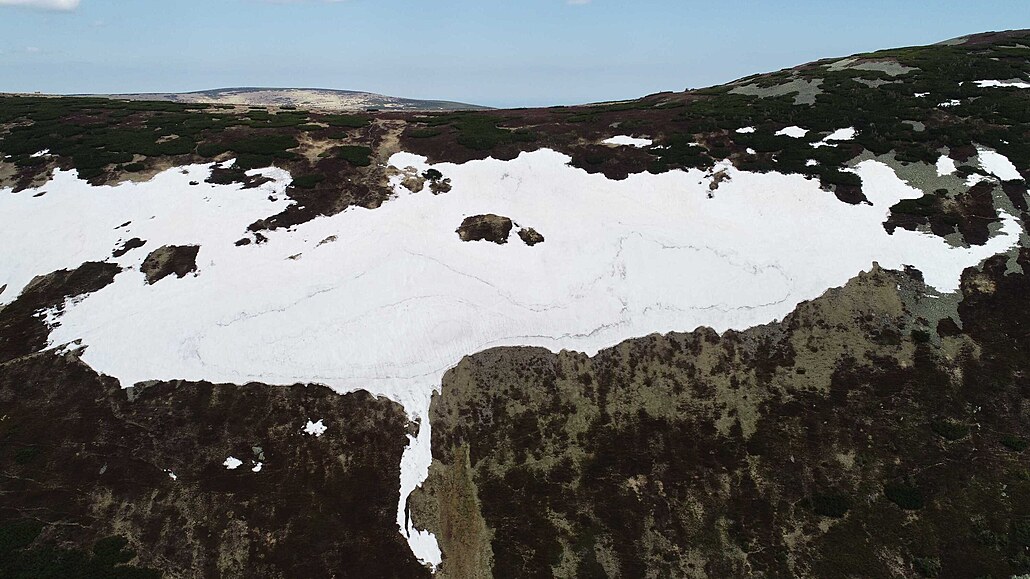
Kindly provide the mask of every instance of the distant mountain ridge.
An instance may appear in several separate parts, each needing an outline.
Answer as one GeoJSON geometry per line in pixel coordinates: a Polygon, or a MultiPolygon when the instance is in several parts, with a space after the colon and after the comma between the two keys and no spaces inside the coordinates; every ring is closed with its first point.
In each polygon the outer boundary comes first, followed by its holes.
{"type": "Polygon", "coordinates": [[[361,91],[308,88],[234,87],[179,93],[141,93],[90,95],[118,99],[191,103],[205,103],[247,106],[287,106],[331,110],[362,110],[373,109],[403,111],[428,111],[483,110],[490,108],[472,104],[438,100],[422,100],[396,97],[361,91]]]}

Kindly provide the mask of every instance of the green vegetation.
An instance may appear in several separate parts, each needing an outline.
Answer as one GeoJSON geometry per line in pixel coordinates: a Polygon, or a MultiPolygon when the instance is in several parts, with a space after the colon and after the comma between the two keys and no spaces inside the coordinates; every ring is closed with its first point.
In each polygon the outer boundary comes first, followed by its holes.
{"type": "Polygon", "coordinates": [[[14,458],[15,463],[19,465],[26,465],[32,463],[43,452],[38,446],[29,446],[27,447],[21,448],[15,451],[14,458]]]}
{"type": "Polygon", "coordinates": [[[652,164],[648,171],[657,174],[662,173],[674,168],[707,168],[714,165],[714,159],[709,154],[709,150],[698,144],[692,135],[686,134],[678,134],[668,137],[664,142],[664,148],[655,150],[658,157],[652,164]]]}
{"type": "Polygon", "coordinates": [[[451,126],[457,133],[456,139],[459,144],[476,151],[488,151],[504,145],[537,141],[537,136],[528,130],[504,128],[498,125],[504,121],[490,114],[464,112],[432,117],[426,122],[429,127],[451,126]]]}
{"type": "Polygon", "coordinates": [[[371,156],[373,152],[371,148],[365,146],[353,145],[344,145],[333,150],[336,157],[345,160],[351,164],[358,167],[365,167],[371,165],[371,156]]]}
{"type": "Polygon", "coordinates": [[[941,571],[941,564],[939,558],[917,558],[913,560],[913,566],[918,573],[923,577],[932,578],[938,577],[941,571]]]}
{"type": "Polygon", "coordinates": [[[1003,437],[1001,441],[1004,446],[1010,450],[1021,453],[1030,447],[1030,443],[1026,438],[1010,435],[1003,437]]]}
{"type": "Polygon", "coordinates": [[[325,176],[320,174],[309,174],[293,178],[292,186],[304,189],[312,189],[325,180],[325,176]]]}
{"type": "Polygon", "coordinates": [[[438,128],[419,128],[417,129],[409,129],[406,133],[406,135],[418,139],[431,138],[443,134],[443,130],[438,128]]]}
{"type": "Polygon", "coordinates": [[[332,127],[357,128],[362,128],[371,124],[371,118],[364,115],[354,115],[340,114],[321,117],[317,119],[326,123],[332,127]]]}
{"type": "Polygon", "coordinates": [[[898,482],[888,484],[884,486],[884,494],[888,500],[904,510],[918,510],[923,508],[924,504],[924,499],[921,490],[913,484],[905,482],[898,482]]]}
{"type": "Polygon", "coordinates": [[[917,199],[907,199],[903,200],[891,207],[892,213],[914,215],[924,217],[929,217],[939,212],[941,203],[940,198],[935,195],[929,194],[925,194],[917,199]]]}
{"type": "Polygon", "coordinates": [[[292,159],[297,157],[288,150],[299,146],[299,142],[294,137],[287,134],[255,132],[257,133],[225,133],[216,141],[205,143],[197,147],[197,154],[203,157],[212,158],[230,151],[236,154],[237,166],[243,169],[252,169],[273,165],[277,159],[292,159]]]}
{"type": "Polygon", "coordinates": [[[38,540],[45,527],[41,523],[31,520],[21,520],[0,525],[0,579],[158,579],[163,575],[157,570],[128,565],[135,557],[135,553],[127,549],[128,542],[123,537],[109,537],[97,541],[90,552],[51,545],[38,540]]]}
{"type": "Polygon", "coordinates": [[[969,426],[950,419],[946,419],[935,421],[930,425],[933,432],[950,441],[956,441],[966,437],[969,433],[969,426]]]}
{"type": "Polygon", "coordinates": [[[299,127],[309,122],[309,113],[298,111],[282,111],[276,114],[272,114],[265,109],[255,110],[252,109],[247,113],[248,121],[244,124],[253,128],[272,128],[299,127]]]}
{"type": "Polygon", "coordinates": [[[204,106],[173,103],[130,102],[100,99],[79,98],[5,97],[0,100],[0,123],[18,122],[0,136],[0,151],[13,157],[16,165],[26,167],[42,165],[46,160],[30,156],[44,149],[61,158],[69,159],[82,178],[91,179],[101,176],[108,166],[131,164],[136,154],[150,157],[187,155],[193,153],[202,134],[225,129],[239,121],[230,117],[209,114],[204,106]]]}
{"type": "Polygon", "coordinates": [[[820,494],[814,495],[811,499],[811,507],[814,513],[824,517],[839,518],[844,517],[851,507],[851,500],[849,496],[837,493],[831,494],[820,494]]]}

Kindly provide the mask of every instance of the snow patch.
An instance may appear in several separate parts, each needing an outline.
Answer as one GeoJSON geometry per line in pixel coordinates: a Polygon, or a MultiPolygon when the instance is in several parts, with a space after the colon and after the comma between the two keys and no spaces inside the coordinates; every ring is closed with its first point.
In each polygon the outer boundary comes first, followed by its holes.
{"type": "Polygon", "coordinates": [[[645,138],[636,138],[624,135],[620,135],[604,140],[602,144],[606,144],[620,146],[632,146],[638,148],[642,148],[650,146],[653,144],[653,140],[645,138]]]}
{"type": "Polygon", "coordinates": [[[776,132],[775,135],[778,136],[786,136],[797,139],[805,137],[808,134],[809,130],[796,126],[790,126],[776,132]]]}
{"type": "Polygon", "coordinates": [[[982,182],[995,182],[995,179],[991,177],[975,173],[968,175],[965,181],[965,187],[972,187],[982,182]]]}
{"type": "Polygon", "coordinates": [[[243,461],[236,458],[230,455],[223,463],[227,470],[234,470],[243,465],[243,461]]]}
{"type": "Polygon", "coordinates": [[[327,427],[321,419],[316,422],[313,422],[309,420],[303,430],[304,433],[311,436],[320,437],[327,431],[327,427]]]}
{"type": "Polygon", "coordinates": [[[820,141],[812,143],[812,147],[817,148],[828,146],[831,147],[836,147],[837,145],[836,141],[846,141],[853,140],[857,135],[857,131],[854,127],[835,130],[820,141]]]}
{"type": "Polygon", "coordinates": [[[756,132],[756,128],[752,126],[748,126],[750,127],[745,127],[737,129],[735,133],[742,134],[749,134],[754,133],[756,132]]]}
{"type": "Polygon", "coordinates": [[[957,166],[954,160],[946,155],[941,155],[936,163],[936,167],[938,176],[944,176],[954,174],[957,170],[957,166]]]}
{"type": "Polygon", "coordinates": [[[849,141],[854,139],[857,134],[857,130],[852,127],[848,128],[838,129],[823,139],[826,141],[849,141]]]}
{"type": "Polygon", "coordinates": [[[1030,82],[1014,81],[984,80],[974,81],[974,82],[979,88],[1013,88],[1030,89],[1030,82]]]}
{"type": "Polygon", "coordinates": [[[977,146],[979,165],[986,171],[994,175],[1003,181],[1022,180],[1022,176],[1016,167],[1008,158],[1001,154],[985,147],[977,146]]]}

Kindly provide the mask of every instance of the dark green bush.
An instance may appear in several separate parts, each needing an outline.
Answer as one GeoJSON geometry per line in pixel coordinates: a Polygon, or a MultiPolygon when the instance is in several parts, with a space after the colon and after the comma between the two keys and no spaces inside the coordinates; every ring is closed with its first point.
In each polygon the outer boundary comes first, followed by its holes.
{"type": "Polygon", "coordinates": [[[1027,449],[1030,444],[1025,438],[1012,435],[1004,436],[1001,441],[1004,446],[1009,449],[1016,452],[1022,452],[1027,449]]]}
{"type": "Polygon", "coordinates": [[[959,440],[965,437],[969,434],[969,426],[950,419],[942,419],[932,423],[931,428],[933,432],[950,441],[954,441],[959,440]]]}
{"type": "Polygon", "coordinates": [[[163,574],[158,570],[132,566],[128,563],[135,558],[135,553],[127,549],[128,541],[121,537],[110,537],[98,540],[90,551],[71,548],[57,547],[48,543],[41,544],[37,541],[43,530],[43,525],[34,521],[16,521],[0,525],[0,577],[28,579],[159,579],[163,574]]]}
{"type": "Polygon", "coordinates": [[[441,135],[443,131],[437,128],[419,128],[417,129],[412,129],[407,131],[406,136],[413,138],[432,138],[441,135]]]}
{"type": "Polygon", "coordinates": [[[939,558],[917,558],[913,560],[913,566],[915,569],[921,576],[929,578],[934,578],[938,577],[941,571],[941,564],[939,558]]]}
{"type": "Polygon", "coordinates": [[[884,486],[884,493],[887,499],[899,507],[904,510],[920,510],[924,505],[924,499],[921,490],[914,485],[907,483],[890,483],[884,486]]]}
{"type": "Polygon", "coordinates": [[[325,176],[320,174],[309,174],[293,178],[292,186],[304,189],[313,189],[318,184],[325,180],[325,176]]]}
{"type": "Polygon", "coordinates": [[[333,127],[358,128],[362,128],[371,124],[371,118],[364,115],[357,115],[339,114],[323,117],[318,119],[333,127]]]}
{"type": "Polygon", "coordinates": [[[355,166],[362,167],[369,166],[371,162],[372,149],[364,146],[350,145],[344,145],[335,149],[335,155],[339,158],[343,159],[355,166]]]}
{"type": "Polygon", "coordinates": [[[812,510],[816,514],[823,517],[840,518],[844,516],[851,509],[851,498],[843,494],[832,493],[830,494],[817,494],[812,496],[810,500],[812,510]]]}

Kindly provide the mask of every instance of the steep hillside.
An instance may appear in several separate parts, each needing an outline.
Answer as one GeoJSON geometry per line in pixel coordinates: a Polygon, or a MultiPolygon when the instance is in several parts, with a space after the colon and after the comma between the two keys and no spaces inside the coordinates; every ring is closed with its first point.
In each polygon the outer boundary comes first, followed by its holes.
{"type": "Polygon", "coordinates": [[[821,61],[712,88],[576,107],[483,111],[334,113],[316,109],[78,98],[0,97],[0,331],[0,568],[55,577],[103,573],[145,577],[417,577],[433,568],[440,577],[1006,577],[1030,573],[1030,392],[1025,299],[1030,289],[1030,31],[1012,31],[821,61]]]}

